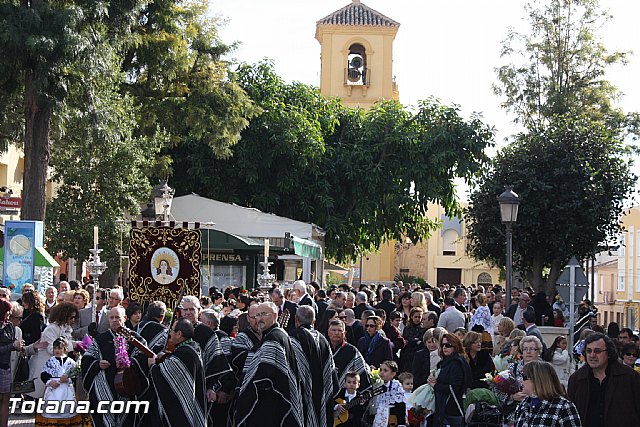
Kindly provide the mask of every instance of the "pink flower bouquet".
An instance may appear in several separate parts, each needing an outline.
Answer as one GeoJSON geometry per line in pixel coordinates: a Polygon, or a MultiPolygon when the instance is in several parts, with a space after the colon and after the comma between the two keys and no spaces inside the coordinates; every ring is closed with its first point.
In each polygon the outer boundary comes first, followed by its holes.
{"type": "Polygon", "coordinates": [[[495,391],[510,395],[514,394],[521,391],[521,385],[518,381],[512,374],[508,369],[503,371],[499,372],[494,375],[486,374],[483,380],[489,384],[492,388],[495,391]]]}
{"type": "Polygon", "coordinates": [[[116,368],[121,369],[129,368],[131,365],[131,361],[128,354],[127,346],[127,342],[125,338],[118,334],[115,339],[115,348],[116,352],[115,356],[116,360],[116,368]]]}

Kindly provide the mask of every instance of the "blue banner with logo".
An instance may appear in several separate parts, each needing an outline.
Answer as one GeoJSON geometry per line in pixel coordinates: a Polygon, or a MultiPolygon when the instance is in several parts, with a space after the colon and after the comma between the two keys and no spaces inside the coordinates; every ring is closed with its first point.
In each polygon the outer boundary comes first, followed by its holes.
{"type": "Polygon", "coordinates": [[[11,289],[11,292],[15,294],[21,294],[22,286],[27,283],[32,284],[34,279],[35,255],[35,247],[43,245],[43,225],[42,221],[5,221],[3,277],[3,284],[11,289]]]}

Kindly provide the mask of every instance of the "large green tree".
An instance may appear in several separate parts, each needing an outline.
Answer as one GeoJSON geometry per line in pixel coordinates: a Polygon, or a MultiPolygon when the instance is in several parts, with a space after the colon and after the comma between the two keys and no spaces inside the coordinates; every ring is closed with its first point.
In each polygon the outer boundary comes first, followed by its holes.
{"type": "MultiPolygon", "coordinates": [[[[128,104],[136,114],[135,136],[152,139],[161,133],[164,146],[174,147],[187,140],[205,144],[219,156],[229,156],[229,147],[234,144],[256,109],[241,88],[228,78],[228,64],[219,58],[230,49],[219,41],[216,30],[217,22],[206,17],[208,2],[175,0],[165,0],[136,2],[17,0],[5,1],[0,6],[0,106],[0,136],[3,144],[16,143],[23,147],[25,155],[22,218],[43,220],[45,215],[46,182],[51,153],[51,143],[64,145],[66,104],[75,93],[73,87],[98,74],[109,71],[111,65],[100,63],[101,49],[114,49],[120,59],[119,66],[123,73],[120,82],[106,77],[121,93],[131,97],[134,102],[128,104]],[[94,63],[86,61],[95,57],[94,63]]],[[[164,177],[167,172],[166,158],[159,157],[152,175],[164,177]]]]}
{"type": "Polygon", "coordinates": [[[511,184],[522,199],[517,223],[514,228],[514,264],[537,289],[552,293],[554,284],[562,268],[572,255],[583,258],[594,255],[598,246],[618,231],[618,219],[624,201],[630,194],[636,179],[630,170],[629,154],[633,148],[626,145],[637,129],[637,114],[626,114],[614,106],[619,93],[613,85],[604,78],[608,65],[625,61],[625,53],[609,53],[597,37],[597,30],[610,17],[599,10],[596,0],[553,0],[527,5],[531,31],[527,35],[511,33],[503,46],[503,55],[513,62],[497,69],[498,83],[495,87],[496,93],[504,97],[503,107],[514,113],[515,121],[523,125],[525,130],[514,137],[509,145],[496,156],[491,167],[482,175],[471,197],[471,205],[466,214],[470,229],[469,236],[471,253],[478,258],[504,265],[504,237],[498,232],[501,228],[496,196],[502,192],[504,185],[511,184]]]}
{"type": "Polygon", "coordinates": [[[129,26],[139,4],[135,2],[109,2],[97,0],[84,1],[6,0],[0,4],[0,105],[0,116],[3,120],[1,137],[7,142],[21,144],[25,154],[21,219],[45,220],[47,171],[50,157],[50,134],[52,121],[67,99],[69,87],[77,77],[68,71],[78,59],[92,55],[104,36],[122,33],[129,26]]]}
{"type": "Polygon", "coordinates": [[[118,255],[117,248],[121,247],[124,225],[116,220],[125,218],[127,212],[139,212],[141,200],[147,199],[150,192],[148,174],[161,145],[162,135],[152,138],[134,135],[137,128],[136,113],[140,107],[135,107],[133,98],[117,91],[123,78],[120,68],[120,58],[110,44],[104,43],[96,54],[88,62],[82,61],[75,63],[73,71],[84,77],[82,84],[70,87],[68,99],[59,114],[59,121],[64,124],[53,132],[54,138],[65,142],[52,145],[51,168],[51,179],[57,184],[56,191],[47,208],[46,222],[48,246],[61,251],[64,258],[84,259],[93,245],[93,226],[100,227],[100,247],[105,249],[101,259],[106,260],[112,273],[117,272],[118,255]],[[102,71],[98,74],[91,74],[88,70],[96,61],[102,63],[102,71]]]}
{"type": "Polygon", "coordinates": [[[503,58],[508,58],[510,62],[496,69],[498,81],[494,86],[495,93],[505,98],[501,106],[514,114],[514,120],[528,128],[546,125],[554,115],[569,115],[584,114],[599,119],[608,118],[621,120],[621,112],[614,107],[614,102],[620,95],[616,87],[605,78],[606,69],[613,64],[625,64],[628,52],[609,52],[601,41],[597,32],[612,17],[599,8],[599,0],[552,0],[547,2],[533,2],[524,6],[529,18],[529,32],[524,34],[511,30],[503,44],[501,54],[503,58]]]}
{"type": "Polygon", "coordinates": [[[514,265],[537,290],[545,290],[548,295],[553,295],[555,281],[572,255],[582,259],[595,255],[598,245],[617,232],[619,214],[636,181],[625,158],[628,153],[619,132],[587,117],[556,116],[542,131],[518,134],[512,143],[497,155],[491,168],[484,173],[479,186],[471,195],[470,205],[467,211],[470,251],[475,257],[501,265],[505,265],[505,243],[496,196],[504,191],[503,184],[513,185],[521,200],[517,222],[513,227],[514,265]]]}
{"type": "MultiPolygon", "coordinates": [[[[207,15],[209,1],[156,0],[148,3],[141,8],[122,53],[122,69],[127,77],[120,90],[132,96],[139,107],[137,111],[137,135],[153,137],[159,129],[164,133],[164,148],[174,148],[186,143],[201,143],[217,157],[227,157],[230,153],[230,147],[240,139],[240,132],[248,126],[249,120],[258,110],[251,100],[238,84],[229,78],[229,64],[220,58],[234,49],[219,40],[217,28],[219,23],[207,15]]],[[[155,175],[160,178],[166,178],[171,158],[163,154],[156,162],[155,175]]]]}
{"type": "Polygon", "coordinates": [[[194,143],[172,153],[175,162],[173,182],[179,193],[195,192],[201,195],[256,208],[303,221],[311,221],[325,229],[327,253],[342,260],[376,248],[387,239],[409,237],[416,242],[428,236],[438,225],[425,216],[428,202],[440,202],[451,215],[459,211],[452,178],[461,177],[469,179],[480,170],[486,158],[484,152],[494,134],[477,116],[466,121],[461,118],[456,107],[444,106],[432,99],[421,102],[414,112],[393,101],[382,101],[369,111],[345,108],[337,99],[325,99],[315,88],[299,83],[288,84],[276,75],[270,62],[243,66],[237,72],[238,82],[264,112],[253,119],[229,159],[218,159],[201,144],[194,143]]]}

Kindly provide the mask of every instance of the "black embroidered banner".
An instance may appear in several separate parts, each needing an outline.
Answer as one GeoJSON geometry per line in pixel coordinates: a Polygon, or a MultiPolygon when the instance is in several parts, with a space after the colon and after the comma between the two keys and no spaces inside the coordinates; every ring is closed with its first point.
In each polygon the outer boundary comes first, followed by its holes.
{"type": "Polygon", "coordinates": [[[154,227],[132,228],[130,235],[129,264],[129,297],[131,301],[143,304],[154,301],[163,301],[169,307],[173,307],[185,288],[185,295],[200,296],[200,275],[201,241],[199,229],[176,228],[162,226],[154,227]]]}

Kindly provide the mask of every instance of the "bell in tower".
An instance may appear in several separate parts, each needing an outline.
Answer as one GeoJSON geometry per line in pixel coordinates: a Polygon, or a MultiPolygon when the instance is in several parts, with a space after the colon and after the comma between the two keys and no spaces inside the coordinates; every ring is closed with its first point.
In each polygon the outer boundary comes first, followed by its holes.
{"type": "Polygon", "coordinates": [[[354,43],[349,48],[349,53],[347,59],[346,77],[345,84],[350,85],[368,85],[367,76],[366,55],[364,46],[358,43],[354,43]]]}

